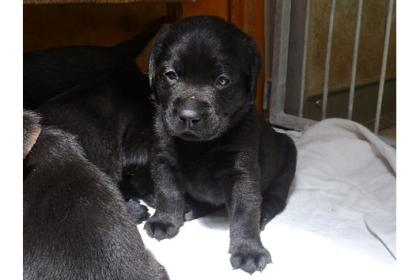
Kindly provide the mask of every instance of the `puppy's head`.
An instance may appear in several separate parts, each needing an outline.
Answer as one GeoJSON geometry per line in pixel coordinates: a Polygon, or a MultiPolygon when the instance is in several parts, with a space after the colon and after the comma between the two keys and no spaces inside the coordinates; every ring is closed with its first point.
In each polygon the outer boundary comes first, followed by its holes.
{"type": "Polygon", "coordinates": [[[162,118],[164,126],[170,135],[192,141],[205,141],[217,138],[238,122],[254,103],[260,65],[260,57],[254,41],[247,35],[234,26],[218,17],[200,16],[185,19],[172,25],[165,31],[159,34],[150,57],[149,66],[149,77],[151,86],[154,92],[158,110],[158,117],[162,118]]]}
{"type": "Polygon", "coordinates": [[[26,110],[24,110],[23,115],[23,159],[25,159],[28,154],[29,153],[36,142],[39,135],[41,131],[41,123],[40,125],[41,118],[39,115],[34,112],[26,110]]]}

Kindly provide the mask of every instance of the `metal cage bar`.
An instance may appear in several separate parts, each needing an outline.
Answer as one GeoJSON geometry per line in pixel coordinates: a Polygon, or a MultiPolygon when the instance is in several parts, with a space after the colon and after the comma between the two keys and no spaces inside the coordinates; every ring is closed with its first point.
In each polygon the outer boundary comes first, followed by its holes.
{"type": "Polygon", "coordinates": [[[290,24],[291,4],[291,0],[276,1],[276,12],[274,34],[274,42],[275,46],[274,50],[273,59],[275,62],[273,65],[273,77],[276,77],[272,85],[272,89],[277,94],[271,94],[270,103],[270,111],[284,112],[286,90],[287,68],[289,41],[290,24]]]}
{"type": "Polygon", "coordinates": [[[301,84],[300,91],[299,108],[298,115],[299,117],[303,117],[304,104],[306,79],[306,74],[307,56],[308,40],[309,32],[310,12],[311,4],[311,0],[307,0],[306,12],[305,17],[305,26],[304,37],[303,50],[302,61],[301,84]]]}
{"type": "MultiPolygon", "coordinates": [[[[275,4],[273,42],[272,86],[269,92],[269,120],[271,124],[291,129],[300,130],[317,122],[316,120],[303,117],[305,108],[306,83],[310,40],[309,36],[311,20],[311,0],[272,0],[275,4]],[[294,44],[301,48],[298,52],[289,50],[294,44]],[[288,62],[298,64],[299,67],[288,67],[288,62]],[[288,99],[288,113],[286,113],[286,95],[288,99]],[[306,9],[303,13],[295,9],[306,9]],[[300,32],[301,36],[290,32],[300,32]],[[298,19],[293,19],[297,15],[301,16],[298,19]],[[294,94],[296,98],[289,96],[294,94]]],[[[358,0],[353,48],[348,105],[347,118],[352,120],[354,106],[357,77],[362,25],[362,20],[366,9],[364,0],[358,0]]],[[[389,0],[387,8],[387,14],[385,30],[385,38],[382,61],[375,122],[374,133],[378,134],[383,97],[387,63],[390,41],[394,0],[389,0]]],[[[337,4],[337,0],[331,0],[331,6],[329,15],[325,69],[322,96],[322,119],[326,119],[327,113],[332,48],[337,4]]],[[[391,145],[395,146],[395,140],[380,137],[391,145]]]]}
{"type": "Polygon", "coordinates": [[[388,56],[390,38],[390,34],[392,22],[393,6],[393,0],[389,0],[388,3],[387,17],[385,31],[385,36],[383,53],[381,70],[380,79],[379,90],[378,95],[376,112],[374,129],[374,133],[378,135],[379,129],[381,112],[385,81],[386,77],[386,72],[388,56]]]}
{"type": "Polygon", "coordinates": [[[360,42],[361,23],[362,19],[363,7],[363,1],[365,0],[359,0],[358,5],[357,16],[355,33],[355,37],[353,49],[353,56],[352,65],[351,80],[349,96],[348,111],[348,119],[352,119],[353,110],[354,98],[355,90],[356,78],[357,70],[358,54],[360,42]]]}
{"type": "Polygon", "coordinates": [[[334,27],[334,21],[336,9],[336,0],[331,0],[331,6],[329,23],[328,36],[327,49],[325,63],[324,87],[323,91],[322,106],[322,119],[326,118],[327,109],[328,95],[329,83],[330,69],[331,55],[332,43],[334,27]]]}
{"type": "Polygon", "coordinates": [[[280,125],[287,128],[302,130],[306,127],[315,123],[317,121],[285,113],[284,109],[285,105],[286,87],[285,88],[287,69],[287,62],[289,43],[290,24],[291,14],[291,0],[276,0],[276,13],[274,33],[273,64],[273,79],[272,90],[270,96],[270,110],[269,119],[270,123],[280,125]]]}

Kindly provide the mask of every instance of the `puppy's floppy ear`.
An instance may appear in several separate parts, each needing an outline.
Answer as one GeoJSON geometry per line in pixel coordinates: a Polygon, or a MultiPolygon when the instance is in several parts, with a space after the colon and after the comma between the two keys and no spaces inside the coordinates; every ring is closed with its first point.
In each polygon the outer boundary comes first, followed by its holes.
{"type": "Polygon", "coordinates": [[[154,87],[154,83],[156,75],[156,66],[157,60],[160,56],[166,39],[169,33],[170,27],[170,25],[166,26],[165,25],[161,32],[159,32],[157,36],[152,50],[149,59],[149,65],[148,74],[150,87],[153,89],[154,87]]]}
{"type": "Polygon", "coordinates": [[[255,102],[257,91],[257,87],[260,69],[261,61],[260,55],[256,45],[254,41],[251,40],[248,47],[248,60],[249,74],[248,81],[249,91],[249,95],[251,99],[251,104],[254,104],[255,102]]]}

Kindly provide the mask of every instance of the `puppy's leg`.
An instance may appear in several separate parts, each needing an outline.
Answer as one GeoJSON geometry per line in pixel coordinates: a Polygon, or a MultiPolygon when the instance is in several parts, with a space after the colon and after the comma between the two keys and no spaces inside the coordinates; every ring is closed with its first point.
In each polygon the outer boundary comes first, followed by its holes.
{"type": "Polygon", "coordinates": [[[156,211],[152,217],[146,222],[145,227],[146,232],[152,237],[160,240],[173,237],[178,233],[179,229],[184,223],[185,196],[185,190],[180,185],[178,181],[174,159],[167,152],[163,152],[156,155],[156,158],[152,159],[152,174],[155,184],[156,211]]]}
{"type": "Polygon", "coordinates": [[[293,141],[288,137],[282,137],[283,142],[278,143],[284,143],[282,146],[282,150],[279,149],[279,153],[273,153],[277,156],[281,154],[280,151],[283,151],[283,155],[280,162],[274,160],[273,165],[278,165],[279,169],[278,173],[267,188],[263,193],[263,198],[261,216],[261,230],[263,230],[266,224],[271,220],[285,208],[290,186],[294,177],[296,168],[296,160],[297,152],[293,141]],[[288,141],[284,141],[285,138],[288,141]]]}
{"type": "Polygon", "coordinates": [[[223,209],[223,206],[215,206],[204,202],[198,201],[188,195],[186,196],[185,213],[185,221],[189,221],[203,217],[222,209],[223,209]]]}
{"type": "MultiPolygon", "coordinates": [[[[225,209],[222,206],[215,206],[204,202],[198,201],[194,199],[187,195],[186,195],[185,199],[184,216],[184,221],[189,221],[203,217],[213,213],[219,210],[225,209]]],[[[149,206],[156,209],[156,199],[153,193],[150,193],[145,196],[142,196],[141,199],[149,206]]],[[[131,199],[126,203],[130,204],[131,199]]],[[[138,215],[134,215],[134,217],[138,217],[138,215]]],[[[143,212],[142,217],[144,218],[143,212]]],[[[147,215],[146,219],[149,217],[147,215]]],[[[135,212],[131,212],[132,214],[135,212]]]]}
{"type": "Polygon", "coordinates": [[[271,258],[270,253],[263,247],[260,237],[260,232],[261,194],[258,185],[259,170],[257,169],[250,169],[239,174],[234,184],[227,202],[228,211],[230,215],[230,247],[229,251],[231,255],[231,263],[234,269],[240,268],[245,271],[251,274],[257,270],[261,271],[265,268],[267,264],[271,263],[271,258]]]}
{"type": "Polygon", "coordinates": [[[292,179],[293,181],[294,173],[290,170],[285,173],[280,175],[276,178],[273,181],[265,192],[263,192],[263,200],[261,210],[261,218],[260,225],[262,231],[265,227],[268,222],[269,222],[278,214],[283,211],[286,205],[289,189],[292,179]]]}
{"type": "MultiPolygon", "coordinates": [[[[124,170],[122,181],[119,184],[119,188],[124,198],[128,210],[133,219],[136,224],[140,224],[144,221],[148,219],[150,215],[149,215],[147,207],[140,203],[139,199],[143,199],[147,203],[150,205],[148,200],[144,199],[154,195],[153,194],[153,188],[150,176],[150,169],[142,167],[129,167],[124,170]]],[[[153,205],[150,206],[154,207],[153,205]]]]}

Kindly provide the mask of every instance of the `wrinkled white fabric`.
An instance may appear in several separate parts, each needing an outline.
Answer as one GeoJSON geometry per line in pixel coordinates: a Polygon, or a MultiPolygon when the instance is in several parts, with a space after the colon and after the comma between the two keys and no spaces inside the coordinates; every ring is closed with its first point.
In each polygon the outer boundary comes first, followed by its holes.
{"type": "Polygon", "coordinates": [[[186,223],[175,238],[159,242],[151,239],[146,235],[141,226],[140,231],[147,246],[167,269],[171,279],[321,279],[366,279],[394,279],[395,233],[395,198],[396,194],[395,177],[396,156],[395,149],[386,144],[366,128],[354,122],[341,119],[327,119],[312,126],[302,133],[290,132],[298,148],[298,159],[296,175],[286,209],[272,221],[268,225],[261,235],[264,246],[270,251],[273,261],[262,273],[256,272],[252,277],[241,271],[233,271],[230,264],[228,251],[229,241],[229,224],[225,217],[211,216],[186,223]]]}

